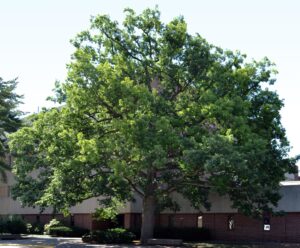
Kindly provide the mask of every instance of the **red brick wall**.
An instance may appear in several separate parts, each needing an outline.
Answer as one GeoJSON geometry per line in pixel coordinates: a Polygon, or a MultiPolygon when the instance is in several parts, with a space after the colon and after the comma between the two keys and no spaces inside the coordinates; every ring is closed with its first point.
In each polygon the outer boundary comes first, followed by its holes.
{"type": "Polygon", "coordinates": [[[247,217],[241,214],[203,214],[203,226],[209,229],[211,233],[213,239],[220,240],[245,241],[263,241],[286,242],[300,242],[300,213],[288,213],[281,217],[270,217],[270,224],[271,228],[270,231],[263,231],[263,220],[258,220],[247,217]],[[228,220],[229,216],[233,216],[235,224],[234,230],[229,230],[228,225],[228,220]]]}
{"type": "MultiPolygon", "coordinates": [[[[49,223],[53,218],[55,218],[60,221],[66,225],[71,225],[71,216],[65,217],[61,214],[53,216],[52,214],[42,214],[38,215],[34,214],[24,214],[26,215],[22,215],[23,219],[27,222],[34,224],[34,223],[38,222],[44,225],[45,224],[49,223]]],[[[92,228],[92,218],[91,214],[75,214],[74,217],[74,226],[90,229],[92,228]]]]}
{"type": "Polygon", "coordinates": [[[141,226],[141,214],[137,213],[125,213],[124,216],[124,227],[128,229],[139,229],[141,226]]]}
{"type": "MultiPolygon", "coordinates": [[[[115,224],[111,222],[107,221],[100,221],[93,219],[92,214],[74,214],[73,216],[74,226],[75,226],[91,230],[104,229],[110,228],[114,227],[115,224]]],[[[39,222],[44,225],[50,222],[50,220],[54,218],[54,216],[50,214],[42,214],[38,215],[34,214],[25,214],[27,215],[22,215],[23,219],[27,222],[32,223],[32,224],[37,222],[38,220],[37,216],[39,216],[39,222]]],[[[59,220],[63,223],[67,225],[71,225],[71,216],[65,217],[64,216],[60,214],[61,215],[55,215],[55,218],[59,220]]]]}
{"type": "Polygon", "coordinates": [[[111,221],[108,220],[102,221],[97,220],[93,219],[92,222],[92,230],[101,230],[106,229],[113,228],[115,227],[115,223],[111,221]]]}
{"type": "Polygon", "coordinates": [[[160,214],[160,215],[156,217],[156,226],[165,227],[174,227],[178,228],[193,227],[197,227],[198,215],[199,214],[160,214]]]}
{"type": "Polygon", "coordinates": [[[75,226],[91,230],[92,228],[92,215],[90,214],[74,214],[74,226],[75,226]]]}
{"type": "Polygon", "coordinates": [[[68,217],[64,217],[61,214],[53,216],[52,214],[39,214],[41,215],[33,214],[24,214],[26,215],[22,215],[23,219],[28,222],[34,224],[32,223],[40,222],[42,224],[46,224],[50,222],[53,218],[55,218],[60,221],[66,224],[69,224],[70,222],[70,218],[68,217]],[[39,219],[38,217],[39,215],[39,219]]]}
{"type": "Polygon", "coordinates": [[[288,241],[295,242],[300,242],[300,213],[290,213],[286,216],[285,217],[285,230],[286,238],[288,241]]]}
{"type": "MultiPolygon", "coordinates": [[[[197,227],[198,215],[199,214],[161,214],[156,216],[155,223],[156,226],[165,227],[176,227],[180,228],[189,227],[197,227]]],[[[141,214],[137,213],[126,213],[124,216],[124,227],[130,229],[139,229],[141,226],[141,214]]]]}
{"type": "Polygon", "coordinates": [[[23,215],[23,218],[25,221],[33,224],[33,223],[37,222],[37,215],[31,215],[27,214],[29,215],[23,215]]]}
{"type": "MultiPolygon", "coordinates": [[[[241,214],[211,213],[207,214],[203,214],[203,227],[208,228],[209,229],[213,239],[218,240],[245,241],[264,241],[287,242],[300,242],[300,213],[288,213],[281,217],[270,217],[271,231],[263,231],[263,221],[250,218],[241,214]],[[228,225],[228,220],[229,216],[233,216],[235,224],[234,230],[229,230],[228,225]]],[[[161,214],[156,217],[156,225],[163,227],[197,227],[198,214],[161,214]]],[[[89,229],[101,229],[110,227],[108,222],[101,222],[93,220],[91,214],[74,214],[74,225],[77,226],[89,229]]],[[[139,229],[141,226],[141,214],[137,213],[128,213],[124,215],[124,227],[127,228],[139,229]]],[[[44,224],[49,222],[53,216],[49,214],[40,214],[40,222],[44,224]]],[[[36,215],[23,215],[25,220],[32,223],[36,222],[36,215]]],[[[70,224],[70,217],[65,218],[61,215],[57,215],[56,218],[67,224],[70,224]]]]}

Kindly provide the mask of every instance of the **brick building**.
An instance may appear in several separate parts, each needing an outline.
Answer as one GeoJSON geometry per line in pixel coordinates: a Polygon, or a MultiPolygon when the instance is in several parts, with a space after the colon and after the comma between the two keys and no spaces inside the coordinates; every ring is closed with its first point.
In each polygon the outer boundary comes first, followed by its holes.
{"type": "MultiPolygon", "coordinates": [[[[156,216],[156,225],[162,227],[176,227],[180,228],[189,227],[204,227],[209,229],[213,239],[222,240],[238,240],[257,241],[300,242],[300,181],[294,180],[281,182],[281,192],[282,197],[276,210],[286,212],[283,216],[278,217],[272,216],[265,216],[263,220],[257,220],[246,217],[241,214],[236,210],[231,208],[231,204],[228,198],[213,194],[210,195],[210,200],[212,207],[209,212],[204,210],[199,211],[191,207],[188,201],[184,199],[178,194],[172,195],[180,204],[181,210],[175,213],[171,211],[165,211],[156,216]]],[[[26,221],[33,222],[48,223],[53,217],[51,209],[47,209],[42,213],[36,208],[22,208],[20,203],[13,200],[10,196],[10,187],[14,183],[12,174],[8,173],[8,183],[0,182],[0,216],[12,214],[21,215],[26,221]]],[[[93,219],[92,215],[98,206],[98,202],[96,198],[92,198],[70,209],[72,214],[66,218],[61,215],[56,215],[55,217],[62,220],[68,224],[90,229],[110,227],[110,223],[97,221],[93,219]]],[[[141,217],[142,201],[138,196],[134,202],[128,202],[124,207],[120,209],[118,219],[120,224],[126,228],[137,229],[141,226],[141,217]]]]}

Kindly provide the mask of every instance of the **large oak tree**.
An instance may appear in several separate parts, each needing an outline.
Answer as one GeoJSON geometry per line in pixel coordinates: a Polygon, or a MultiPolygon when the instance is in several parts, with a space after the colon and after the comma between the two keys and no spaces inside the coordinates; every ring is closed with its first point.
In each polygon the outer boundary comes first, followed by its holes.
{"type": "Polygon", "coordinates": [[[280,113],[283,103],[275,92],[267,88],[275,82],[273,64],[266,58],[260,61],[249,61],[243,54],[222,49],[210,44],[198,34],[190,35],[183,17],[176,18],[167,24],[160,22],[160,11],[147,9],[140,15],[127,8],[125,21],[120,25],[106,16],[92,17],[90,30],[79,33],[72,42],[76,50],[68,67],[68,77],[66,82],[57,86],[56,100],[62,102],[62,106],[38,114],[33,124],[20,130],[12,136],[10,145],[16,156],[14,170],[18,181],[14,193],[25,205],[53,206],[57,209],[65,209],[91,197],[101,196],[106,200],[101,203],[111,206],[119,202],[130,201],[136,193],[143,199],[141,240],[144,242],[153,235],[155,210],[159,207],[176,207],[170,196],[171,192],[178,192],[196,208],[209,207],[208,196],[210,192],[229,195],[234,207],[246,215],[258,215],[276,205],[280,197],[278,193],[279,181],[284,179],[285,173],[294,171],[294,160],[288,158],[289,144],[280,120],[280,113]]]}

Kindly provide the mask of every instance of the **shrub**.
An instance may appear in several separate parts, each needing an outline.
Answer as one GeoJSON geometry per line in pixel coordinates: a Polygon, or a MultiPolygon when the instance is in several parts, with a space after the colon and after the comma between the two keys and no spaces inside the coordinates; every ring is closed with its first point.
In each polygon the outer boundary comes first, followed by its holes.
{"type": "Polygon", "coordinates": [[[208,229],[204,228],[155,228],[154,233],[154,238],[161,238],[178,239],[182,239],[186,241],[196,241],[209,240],[210,238],[210,234],[208,229]]]}
{"type": "Polygon", "coordinates": [[[85,234],[89,233],[89,230],[87,229],[82,228],[78,227],[71,227],[63,225],[61,222],[55,219],[52,219],[49,223],[44,226],[45,233],[49,235],[55,236],[70,237],[81,237],[85,234]]]}
{"type": "Polygon", "coordinates": [[[49,235],[53,236],[70,237],[81,237],[89,232],[89,230],[82,228],[77,227],[59,226],[54,226],[56,227],[51,227],[49,230],[49,235]]]}
{"type": "Polygon", "coordinates": [[[79,227],[73,226],[75,227],[71,227],[72,231],[72,232],[71,236],[74,237],[82,237],[84,235],[89,233],[90,231],[87,229],[79,227]]]}
{"type": "Polygon", "coordinates": [[[27,233],[31,233],[32,225],[31,223],[27,223],[26,225],[27,233]]]}
{"type": "Polygon", "coordinates": [[[7,217],[1,218],[0,223],[0,233],[8,233],[15,234],[26,233],[27,231],[27,226],[24,220],[19,216],[15,215],[12,215],[7,217]]]}
{"type": "Polygon", "coordinates": [[[0,218],[0,233],[7,233],[8,231],[7,232],[6,220],[2,218],[0,218]]]}
{"type": "Polygon", "coordinates": [[[59,221],[56,219],[52,219],[49,223],[44,225],[44,230],[46,234],[50,235],[50,229],[54,227],[63,226],[63,224],[59,221]]]}
{"type": "Polygon", "coordinates": [[[71,235],[72,233],[72,228],[65,226],[54,226],[49,228],[49,235],[54,236],[69,237],[73,235],[71,235]]]}
{"type": "Polygon", "coordinates": [[[105,244],[110,244],[114,243],[115,244],[130,243],[135,239],[135,235],[131,232],[127,231],[126,229],[120,228],[115,228],[111,229],[94,231],[89,234],[84,235],[82,238],[83,242],[95,242],[105,244]]]}
{"type": "Polygon", "coordinates": [[[135,235],[135,239],[140,239],[141,235],[141,230],[142,229],[138,228],[134,227],[136,228],[130,228],[129,231],[135,235]]]}
{"type": "Polygon", "coordinates": [[[105,231],[105,237],[108,243],[131,243],[135,237],[135,235],[134,234],[130,232],[125,229],[121,228],[116,228],[112,229],[109,229],[105,231]]]}
{"type": "Polygon", "coordinates": [[[27,224],[27,232],[31,234],[43,234],[44,230],[44,225],[40,224],[42,223],[37,222],[33,224],[27,224]]]}

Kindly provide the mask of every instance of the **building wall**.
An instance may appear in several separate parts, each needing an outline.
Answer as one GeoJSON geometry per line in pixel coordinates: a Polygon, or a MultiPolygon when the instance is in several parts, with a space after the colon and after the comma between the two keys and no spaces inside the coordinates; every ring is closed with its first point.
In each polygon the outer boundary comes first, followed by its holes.
{"type": "MultiPolygon", "coordinates": [[[[66,217],[61,214],[56,214],[54,217],[52,208],[48,208],[41,213],[38,207],[34,208],[28,207],[22,207],[20,202],[12,199],[11,197],[10,190],[15,181],[13,175],[9,172],[7,172],[7,183],[0,182],[0,215],[11,215],[13,214],[22,216],[24,220],[33,224],[38,222],[44,225],[45,224],[55,217],[57,219],[68,225],[74,224],[75,226],[84,228],[92,230],[93,229],[102,229],[112,227],[112,223],[105,221],[98,221],[94,219],[92,215],[99,206],[99,198],[93,198],[83,201],[82,203],[70,208],[71,215],[66,217]]],[[[118,210],[121,213],[126,212],[130,212],[130,203],[128,203],[118,210]]]]}
{"type": "Polygon", "coordinates": [[[299,181],[295,181],[293,185],[293,181],[292,181],[288,184],[282,181],[282,187],[281,185],[280,193],[282,197],[278,203],[278,207],[274,209],[278,211],[293,212],[300,212],[300,186],[299,181]]]}
{"type": "MultiPolygon", "coordinates": [[[[155,226],[157,227],[170,228],[174,227],[175,228],[184,228],[197,227],[198,223],[198,214],[191,214],[173,213],[171,214],[167,213],[163,213],[155,216],[155,226]]],[[[124,227],[128,229],[130,229],[137,230],[141,228],[142,218],[141,213],[127,213],[125,214],[124,215],[124,227]]]]}
{"type": "Polygon", "coordinates": [[[263,220],[252,219],[241,214],[223,213],[214,213],[210,214],[203,214],[203,226],[209,229],[213,239],[219,240],[242,241],[256,241],[263,242],[267,241],[278,242],[300,242],[300,213],[287,213],[286,215],[279,217],[270,217],[270,231],[264,231],[264,224],[263,220]],[[234,229],[230,230],[228,225],[228,221],[231,216],[234,220],[234,229]]]}
{"type": "MultiPolygon", "coordinates": [[[[210,212],[215,212],[226,213],[231,212],[236,214],[237,210],[231,207],[231,203],[229,198],[225,196],[219,196],[219,195],[215,193],[211,193],[209,197],[209,200],[212,204],[211,208],[208,212],[205,208],[200,209],[196,209],[192,207],[191,203],[180,194],[176,193],[172,193],[172,198],[179,204],[180,208],[181,209],[175,213],[190,214],[196,214],[210,212]]],[[[129,208],[131,213],[141,213],[142,211],[142,200],[140,196],[139,195],[135,195],[135,201],[131,202],[129,208]]],[[[173,214],[174,212],[173,210],[167,209],[162,212],[165,214],[173,214]]],[[[300,204],[299,206],[299,211],[300,209],[300,204]]],[[[124,212],[126,211],[125,209],[124,212]]]]}
{"type": "MultiPolygon", "coordinates": [[[[22,207],[20,202],[16,201],[11,198],[10,189],[14,182],[14,178],[12,173],[7,172],[7,183],[0,182],[0,215],[18,214],[23,215],[40,215],[40,210],[38,207],[34,208],[28,207],[22,207]]],[[[88,199],[79,204],[75,206],[70,208],[70,212],[74,214],[89,214],[94,213],[96,208],[99,208],[99,198],[93,197],[95,198],[88,199]]],[[[122,213],[131,212],[131,203],[129,202],[119,209],[119,212],[122,213]]],[[[48,208],[42,213],[51,215],[53,211],[52,212],[52,208],[48,208]]]]}
{"type": "Polygon", "coordinates": [[[23,214],[21,215],[25,221],[32,224],[39,223],[43,225],[47,224],[48,223],[54,218],[60,221],[66,225],[71,226],[73,225],[79,227],[91,230],[95,225],[91,214],[76,214],[65,217],[61,214],[57,214],[55,215],[42,213],[44,214],[23,214]]]}
{"type": "MultiPolygon", "coordinates": [[[[156,226],[165,227],[176,227],[181,228],[198,226],[198,218],[201,214],[203,218],[203,226],[209,229],[214,239],[223,240],[269,241],[288,242],[300,242],[300,182],[295,181],[291,183],[283,183],[280,191],[282,198],[274,210],[285,211],[286,215],[282,217],[270,217],[271,231],[263,231],[263,224],[262,220],[257,220],[246,217],[238,213],[236,209],[231,208],[231,203],[229,198],[225,196],[220,196],[214,193],[210,194],[209,200],[212,204],[210,211],[203,209],[198,210],[193,208],[188,200],[184,199],[180,194],[175,193],[171,196],[179,203],[181,210],[175,213],[167,209],[155,218],[156,226]],[[235,221],[235,226],[234,230],[229,230],[228,225],[228,217],[233,217],[235,221]]],[[[24,219],[32,223],[39,221],[43,224],[47,223],[53,218],[52,211],[50,208],[41,214],[39,208],[22,208],[21,204],[10,197],[10,186],[14,184],[14,179],[12,174],[8,173],[8,184],[4,184],[0,182],[0,215],[17,214],[22,215],[24,219]]],[[[98,198],[91,198],[75,206],[70,209],[72,215],[66,218],[61,215],[55,217],[66,223],[73,223],[77,226],[89,229],[100,229],[112,227],[112,223],[93,220],[92,214],[99,205],[98,198]]],[[[119,209],[119,213],[123,215],[124,228],[139,229],[141,225],[142,199],[136,194],[135,201],[129,202],[123,207],[119,209]]]]}
{"type": "Polygon", "coordinates": [[[156,221],[156,226],[162,227],[166,227],[183,228],[197,227],[198,223],[198,214],[185,214],[180,213],[176,214],[161,214],[157,216],[156,221]]]}

